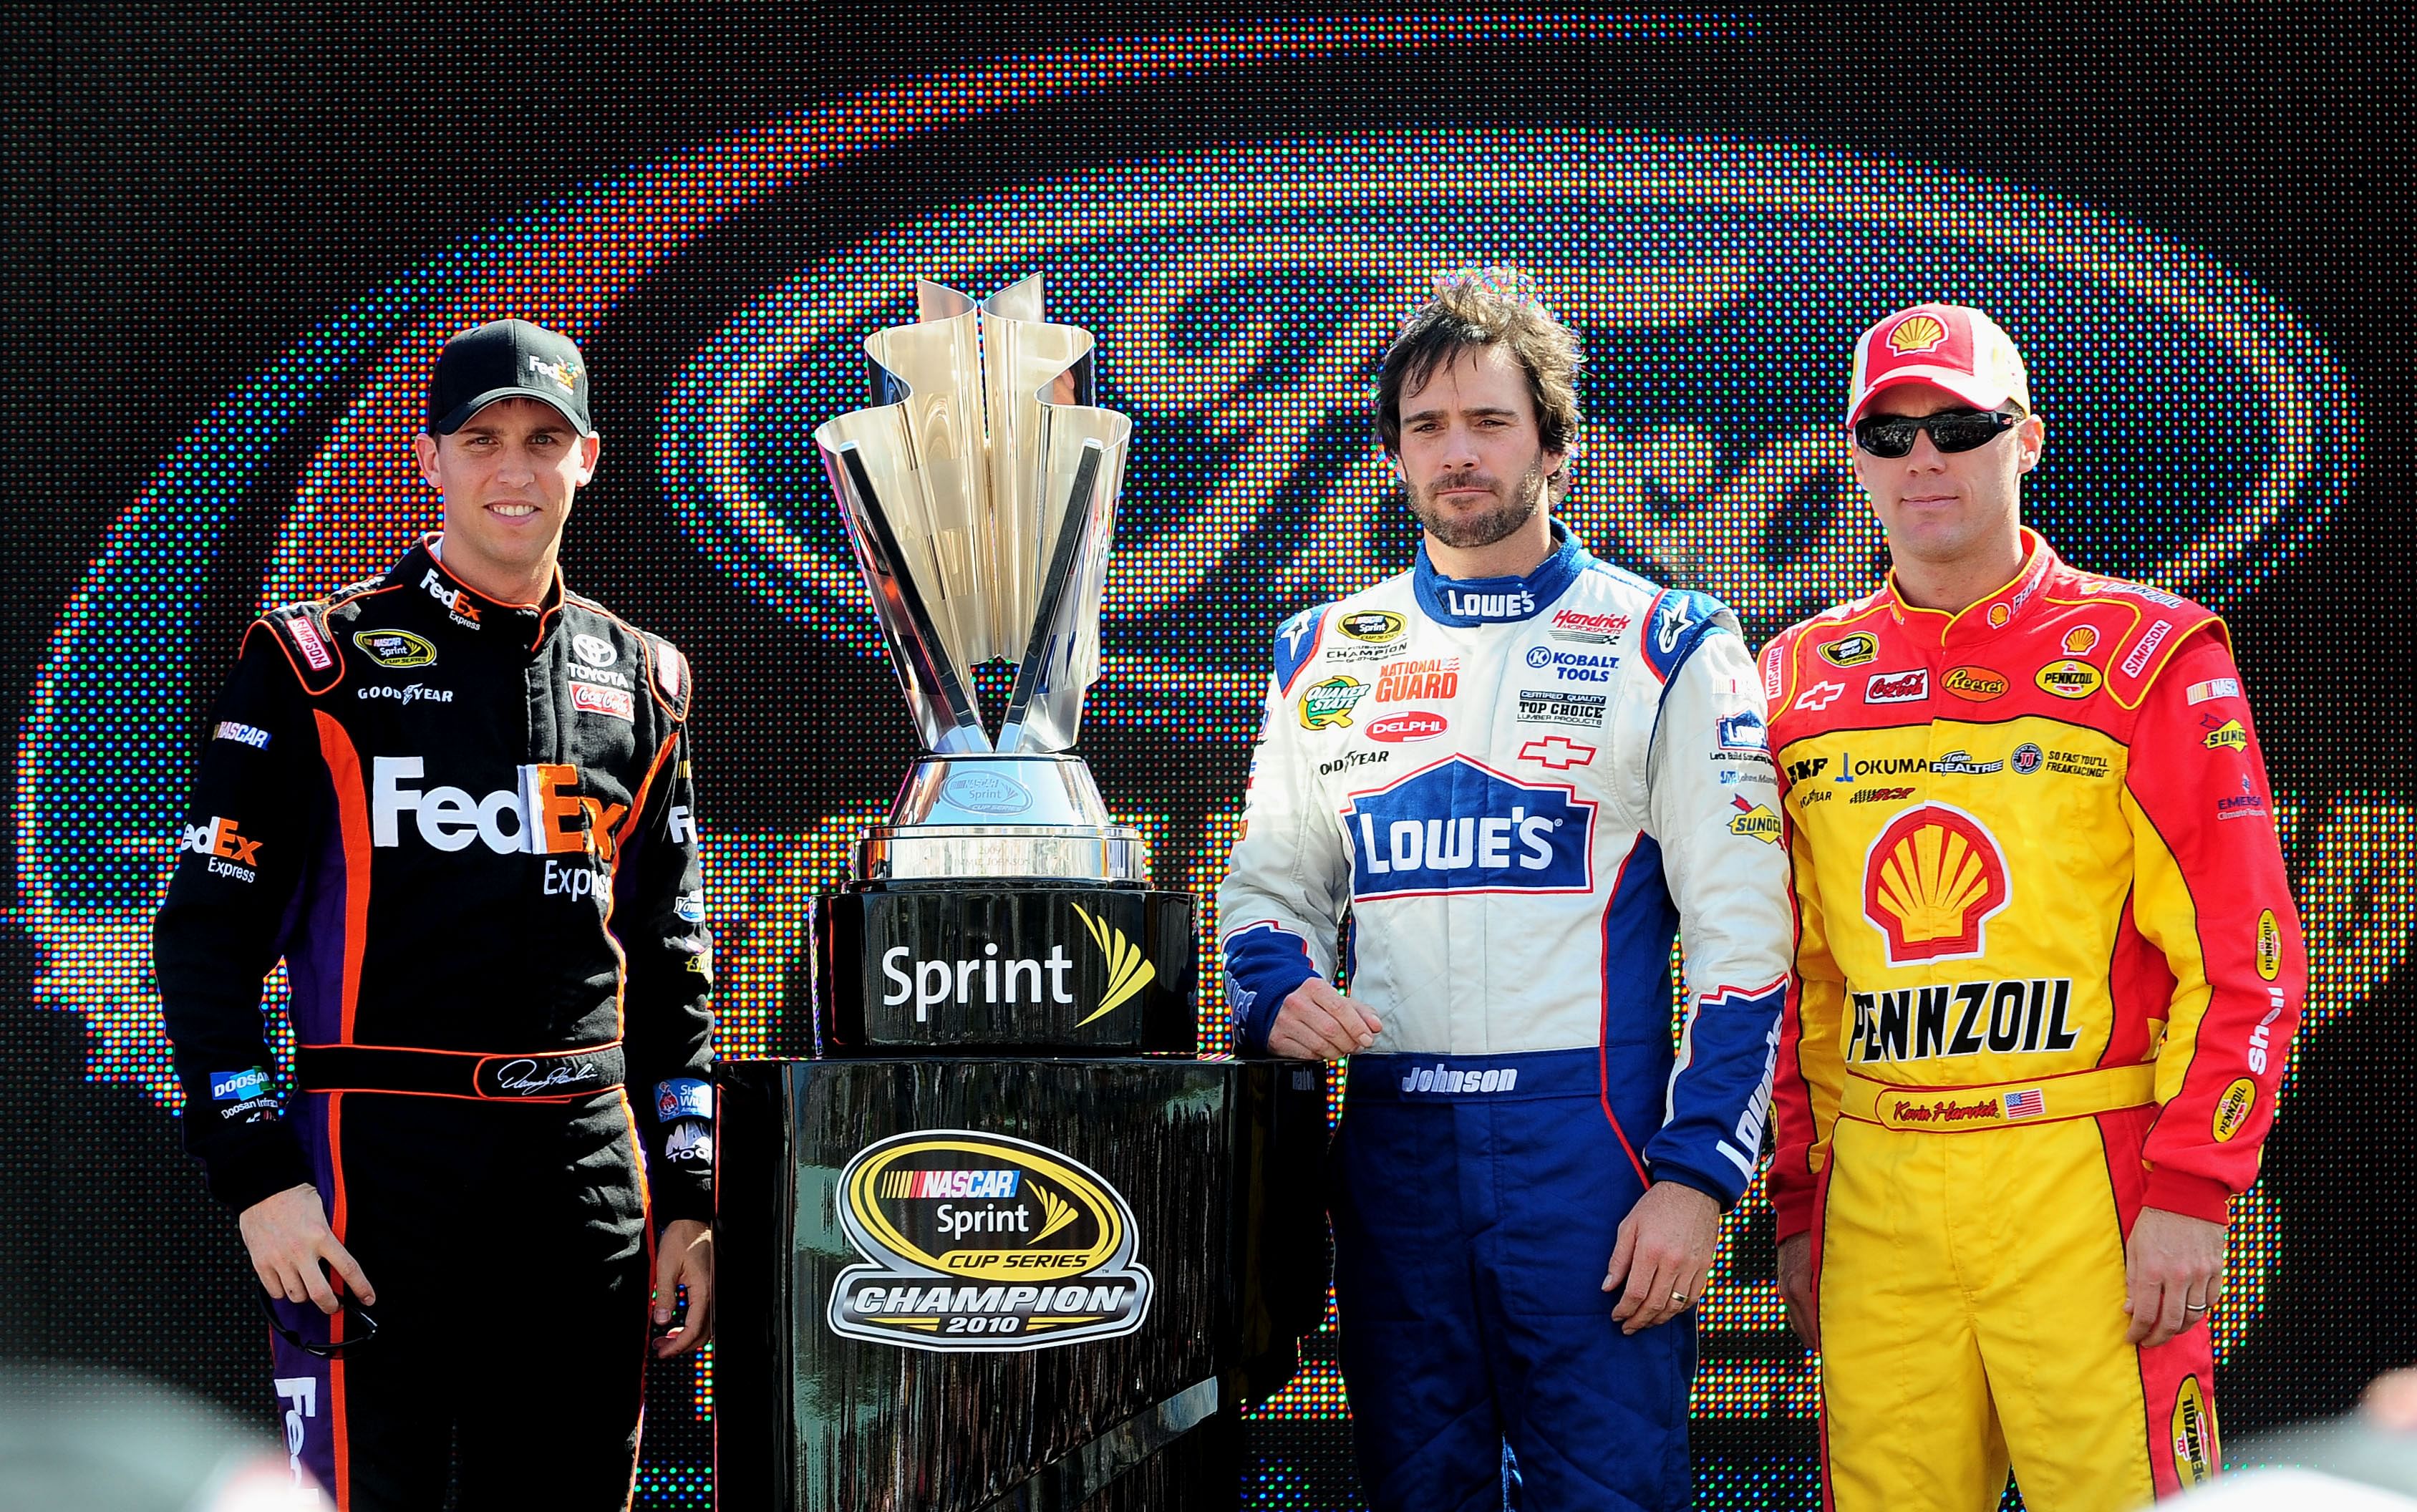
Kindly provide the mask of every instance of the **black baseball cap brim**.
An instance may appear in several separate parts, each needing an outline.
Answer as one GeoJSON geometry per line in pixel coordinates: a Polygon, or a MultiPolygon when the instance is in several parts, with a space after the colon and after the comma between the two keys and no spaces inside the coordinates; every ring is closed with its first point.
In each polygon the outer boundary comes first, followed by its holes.
{"type": "Polygon", "coordinates": [[[433,435],[451,434],[487,406],[511,398],[527,398],[555,408],[583,435],[595,433],[588,407],[588,385],[585,364],[576,344],[569,337],[523,320],[506,319],[459,332],[448,340],[433,370],[427,395],[426,431],[433,435]]]}

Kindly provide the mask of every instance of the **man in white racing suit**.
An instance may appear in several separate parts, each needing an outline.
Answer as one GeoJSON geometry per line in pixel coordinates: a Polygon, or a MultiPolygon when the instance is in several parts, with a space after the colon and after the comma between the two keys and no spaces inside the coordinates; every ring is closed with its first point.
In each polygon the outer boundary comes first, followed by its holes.
{"type": "Polygon", "coordinates": [[[1229,992],[1245,1052],[1352,1059],[1329,1181],[1344,1367],[1365,1492],[1376,1508],[1499,1506],[1507,1440],[1527,1509],[1683,1507],[1692,1496],[1685,1429],[1695,1347],[1687,1309],[1703,1294],[1724,1209],[1738,1201],[1756,1168],[1792,934],[1787,869],[1755,669],[1730,612],[1702,594],[1659,588],[1594,557],[1549,512],[1566,487],[1576,409],[1576,344],[1517,275],[1499,271],[1446,279],[1386,355],[1376,425],[1424,531],[1412,570],[1288,620],[1279,634],[1244,826],[1219,897],[1229,992]],[[1685,937],[1685,1009],[1673,1034],[1673,930],[1685,937]],[[1349,915],[1354,946],[1341,961],[1337,927],[1349,915]]]}

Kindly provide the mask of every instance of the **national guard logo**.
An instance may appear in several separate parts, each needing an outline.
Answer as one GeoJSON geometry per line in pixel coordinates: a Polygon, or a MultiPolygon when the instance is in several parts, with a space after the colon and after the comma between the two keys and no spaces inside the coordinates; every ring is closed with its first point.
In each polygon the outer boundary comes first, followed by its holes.
{"type": "Polygon", "coordinates": [[[2257,1088],[2252,1079],[2244,1077],[2233,1081],[2219,1097],[2213,1116],[2212,1131],[2216,1142],[2227,1142],[2238,1134],[2248,1119],[2255,1104],[2257,1088]]]}
{"type": "Polygon", "coordinates": [[[356,632],[350,637],[357,647],[380,666],[394,669],[419,668],[434,664],[438,653],[431,642],[414,633],[397,629],[374,629],[356,632]]]}
{"type": "Polygon", "coordinates": [[[1945,325],[1935,316],[1925,313],[1917,313],[1898,322],[1885,340],[1892,353],[1900,356],[1934,352],[1945,342],[1949,333],[1945,325]]]}
{"type": "Polygon", "coordinates": [[[2213,1413],[2195,1374],[2184,1378],[2177,1391],[2170,1421],[2171,1444],[2178,1479],[2185,1489],[2204,1483],[2212,1477],[2219,1454],[2217,1430],[2213,1413]]]}
{"type": "Polygon", "coordinates": [[[1336,628],[1345,636],[1366,643],[1383,643],[1392,641],[1404,635],[1406,626],[1403,615],[1390,612],[1365,611],[1341,616],[1336,622],[1336,628]]]}
{"type": "Polygon", "coordinates": [[[1858,632],[1837,640],[1824,643],[1817,648],[1818,655],[1832,665],[1846,668],[1868,663],[1877,658],[1877,637],[1868,632],[1858,632]]]}
{"type": "Polygon", "coordinates": [[[1864,889],[1864,915],[1885,934],[1890,965],[1983,955],[1985,920],[2007,905],[2011,896],[2002,849],[1978,819],[1956,809],[1934,803],[1908,810],[1883,830],[1868,853],[1864,889]]]}
{"type": "Polygon", "coordinates": [[[1127,1201],[1098,1173],[1057,1150],[1012,1137],[959,1129],[932,1129],[891,1136],[856,1154],[838,1175],[837,1208],[843,1231],[865,1263],[847,1267],[835,1283],[827,1313],[830,1329],[844,1336],[931,1352],[1028,1351],[1132,1333],[1142,1325],[1151,1299],[1154,1278],[1136,1259],[1133,1216],[1127,1201]]]}
{"type": "Polygon", "coordinates": [[[2282,952],[2282,939],[2276,915],[2272,909],[2261,911],[2258,921],[2256,946],[2256,963],[2258,974],[2263,980],[2273,982],[2279,974],[2282,952]]]}
{"type": "Polygon", "coordinates": [[[1302,728],[1314,731],[1350,724],[1349,711],[1369,692],[1369,687],[1349,676],[1335,675],[1309,687],[1299,701],[1299,719],[1302,728]]]}

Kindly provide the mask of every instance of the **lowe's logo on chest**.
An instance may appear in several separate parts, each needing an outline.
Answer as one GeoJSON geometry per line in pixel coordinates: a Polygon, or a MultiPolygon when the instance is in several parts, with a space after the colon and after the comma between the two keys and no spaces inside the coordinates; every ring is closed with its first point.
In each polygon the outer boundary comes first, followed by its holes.
{"type": "Polygon", "coordinates": [[[1596,805],[1577,798],[1569,785],[1521,783],[1457,755],[1376,793],[1361,795],[1344,815],[1353,848],[1355,898],[1363,899],[1448,891],[1586,891],[1591,885],[1591,829],[1596,805]]]}

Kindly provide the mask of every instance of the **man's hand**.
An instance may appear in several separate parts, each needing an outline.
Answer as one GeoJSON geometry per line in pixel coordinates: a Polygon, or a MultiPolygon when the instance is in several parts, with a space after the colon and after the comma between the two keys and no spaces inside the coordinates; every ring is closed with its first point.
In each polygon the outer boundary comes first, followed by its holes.
{"type": "Polygon", "coordinates": [[[1325,979],[1313,976],[1292,991],[1284,1001],[1269,1030],[1268,1044],[1270,1054],[1288,1058],[1333,1060],[1369,1048],[1384,1027],[1370,1009],[1338,991],[1325,979]]]}
{"type": "Polygon", "coordinates": [[[2154,1347],[2202,1323],[2208,1311],[2222,1295],[2227,1243],[2227,1226],[2159,1209],[2144,1207],[2136,1220],[2126,1247],[2127,1313],[2132,1319],[2126,1338],[2141,1347],[2154,1347]]]}
{"type": "Polygon", "coordinates": [[[1781,1242],[1777,1247],[1777,1285],[1793,1329],[1807,1349],[1817,1352],[1820,1349],[1817,1298],[1815,1293],[1811,1233],[1806,1232],[1781,1242]]]}
{"type": "Polygon", "coordinates": [[[343,1286],[363,1304],[374,1303],[374,1292],[360,1267],[329,1229],[319,1193],[309,1185],[292,1187],[251,1204],[239,1214],[238,1226],[257,1276],[267,1292],[297,1304],[308,1300],[330,1316],[340,1310],[340,1299],[321,1267],[323,1262],[333,1268],[343,1286]]]}
{"type": "Polygon", "coordinates": [[[652,1321],[658,1327],[673,1321],[679,1285],[688,1287],[688,1304],[679,1324],[653,1342],[654,1354],[661,1359],[687,1353],[711,1338],[713,1305],[713,1237],[709,1226],[695,1219],[679,1219],[667,1224],[658,1243],[652,1298],[652,1321]]]}
{"type": "Polygon", "coordinates": [[[1721,1211],[1710,1195],[1677,1182],[1654,1182],[1619,1226],[1603,1291],[1626,1288],[1612,1315],[1630,1335],[1675,1318],[1700,1298],[1719,1238],[1721,1211]]]}

